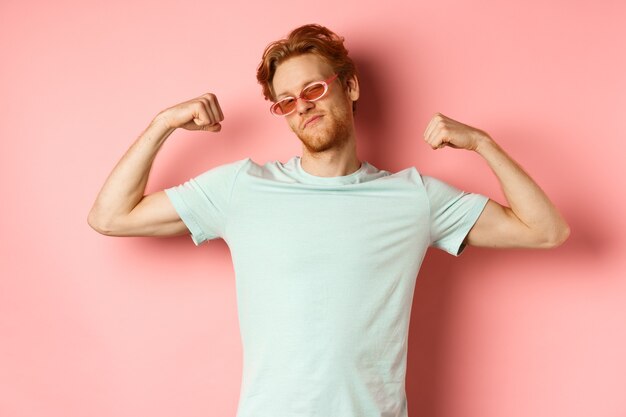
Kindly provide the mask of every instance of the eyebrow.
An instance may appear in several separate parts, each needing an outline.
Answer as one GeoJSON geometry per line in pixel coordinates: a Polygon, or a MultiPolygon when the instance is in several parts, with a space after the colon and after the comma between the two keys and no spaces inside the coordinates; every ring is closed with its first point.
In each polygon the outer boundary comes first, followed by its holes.
{"type": "MultiPolygon", "coordinates": [[[[305,86],[314,82],[319,81],[317,77],[315,79],[311,79],[301,84],[300,88],[300,92],[305,86]]],[[[275,96],[277,101],[284,97],[285,95],[286,97],[290,96],[287,92],[284,92],[275,96]]],[[[294,97],[297,95],[290,95],[294,97]]]]}

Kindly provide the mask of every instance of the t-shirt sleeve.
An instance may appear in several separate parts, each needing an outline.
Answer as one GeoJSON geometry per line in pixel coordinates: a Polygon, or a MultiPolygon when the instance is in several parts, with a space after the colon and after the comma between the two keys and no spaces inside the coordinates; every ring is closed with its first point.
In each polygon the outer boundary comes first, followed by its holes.
{"type": "Polygon", "coordinates": [[[228,218],[230,198],[238,173],[248,159],[234,162],[215,167],[179,185],[164,190],[181,219],[190,231],[193,242],[197,246],[205,242],[219,237],[223,237],[225,224],[228,218]]]}
{"type": "Polygon", "coordinates": [[[442,181],[432,177],[422,176],[422,181],[426,190],[430,206],[430,245],[443,250],[455,256],[459,256],[465,248],[464,241],[470,230],[478,219],[489,199],[481,194],[464,192],[442,181]]]}

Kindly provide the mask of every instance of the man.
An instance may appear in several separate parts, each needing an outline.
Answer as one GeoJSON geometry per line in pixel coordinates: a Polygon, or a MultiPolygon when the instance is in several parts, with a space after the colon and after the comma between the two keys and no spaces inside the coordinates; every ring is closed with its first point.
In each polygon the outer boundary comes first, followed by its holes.
{"type": "Polygon", "coordinates": [[[286,163],[271,162],[261,166],[248,158],[214,168],[178,186],[144,196],[149,171],[160,146],[176,128],[219,132],[224,117],[215,95],[206,94],[162,111],[130,148],[108,177],[89,215],[89,224],[100,233],[116,236],[172,236],[190,233],[195,245],[220,237],[228,243],[234,263],[241,334],[244,351],[244,367],[238,417],[340,417],[407,416],[405,380],[408,326],[415,280],[427,247],[434,246],[458,256],[465,246],[548,248],[560,245],[569,235],[568,225],[536,183],[484,132],[437,113],[426,127],[424,138],[434,150],[447,146],[474,151],[483,157],[501,183],[509,206],[502,206],[482,195],[464,192],[433,178],[420,175],[414,167],[392,174],[357,158],[353,113],[360,91],[356,70],[343,45],[343,39],[320,25],[306,25],[292,31],[287,38],[268,45],[256,74],[266,98],[272,101],[271,112],[284,118],[302,143],[302,157],[294,157],[286,163]]]}

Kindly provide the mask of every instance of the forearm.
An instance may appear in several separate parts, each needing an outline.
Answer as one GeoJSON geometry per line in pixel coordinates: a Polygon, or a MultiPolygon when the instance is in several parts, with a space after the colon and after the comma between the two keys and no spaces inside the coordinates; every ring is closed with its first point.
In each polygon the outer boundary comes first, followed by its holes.
{"type": "Polygon", "coordinates": [[[136,140],[116,165],[108,177],[99,193],[89,214],[89,224],[101,228],[109,228],[115,219],[128,215],[144,197],[145,189],[153,162],[161,146],[174,130],[167,125],[163,119],[157,116],[136,140]]]}
{"type": "Polygon", "coordinates": [[[569,227],[564,219],[545,193],[535,182],[493,139],[486,134],[481,134],[477,143],[476,152],[484,158],[498,179],[511,211],[519,220],[534,233],[550,241],[563,241],[569,233],[569,227]]]}

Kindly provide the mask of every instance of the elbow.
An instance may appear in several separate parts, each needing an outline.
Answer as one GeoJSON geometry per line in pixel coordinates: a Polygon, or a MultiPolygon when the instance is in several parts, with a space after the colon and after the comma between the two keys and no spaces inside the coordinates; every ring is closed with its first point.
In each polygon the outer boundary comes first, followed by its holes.
{"type": "Polygon", "coordinates": [[[542,247],[547,248],[555,248],[562,245],[570,236],[570,227],[566,222],[561,225],[556,227],[546,234],[542,247]]]}
{"type": "Polygon", "coordinates": [[[94,214],[92,213],[94,212],[90,212],[87,218],[87,222],[90,227],[97,232],[101,234],[106,234],[105,229],[94,214]]]}
{"type": "Polygon", "coordinates": [[[96,212],[92,209],[89,214],[87,220],[89,226],[94,230],[102,235],[113,236],[115,235],[112,227],[110,227],[110,222],[106,222],[101,216],[98,216],[96,212]]]}

